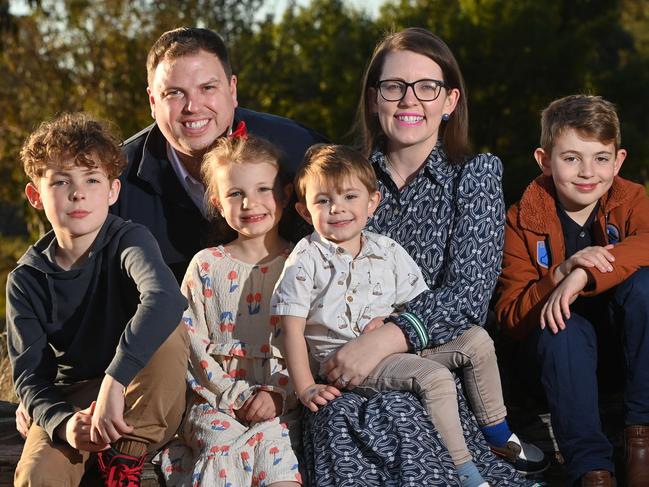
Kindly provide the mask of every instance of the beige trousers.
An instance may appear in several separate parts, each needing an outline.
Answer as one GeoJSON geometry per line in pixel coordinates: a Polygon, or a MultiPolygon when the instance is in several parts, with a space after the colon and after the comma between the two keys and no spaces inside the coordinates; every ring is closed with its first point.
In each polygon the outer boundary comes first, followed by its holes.
{"type": "Polygon", "coordinates": [[[495,424],[503,420],[507,414],[503,399],[499,373],[493,342],[486,331],[480,327],[474,326],[457,339],[440,346],[422,351],[421,355],[411,354],[395,354],[385,358],[356,390],[365,395],[372,394],[378,391],[399,390],[411,391],[419,395],[432,422],[445,444],[455,465],[460,465],[472,459],[465,442],[459,416],[456,385],[451,370],[457,370],[462,377],[469,402],[480,426],[495,424]]]}
{"type": "MultiPolygon", "coordinates": [[[[136,376],[126,389],[124,416],[126,423],[134,427],[133,433],[124,436],[115,446],[123,453],[138,456],[147,451],[154,451],[170,440],[180,424],[185,407],[186,375],[189,352],[189,344],[185,325],[181,323],[152,357],[147,365],[136,376]]],[[[90,453],[77,450],[62,441],[53,442],[41,426],[31,424],[21,457],[15,472],[14,486],[48,487],[52,486],[77,487],[86,470],[90,453]]],[[[96,379],[63,387],[62,391],[67,401],[80,409],[85,409],[96,399],[102,379],[96,379]]]]}

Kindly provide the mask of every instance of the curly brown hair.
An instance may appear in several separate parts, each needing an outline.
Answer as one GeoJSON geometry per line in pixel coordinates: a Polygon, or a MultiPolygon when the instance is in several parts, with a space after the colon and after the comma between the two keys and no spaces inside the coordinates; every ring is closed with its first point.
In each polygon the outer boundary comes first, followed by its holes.
{"type": "Polygon", "coordinates": [[[120,140],[115,137],[103,122],[98,121],[85,113],[65,113],[52,120],[44,122],[27,138],[20,152],[20,156],[25,172],[33,182],[42,177],[49,167],[61,168],[71,165],[89,168],[100,168],[104,170],[110,180],[117,178],[121,173],[126,165],[126,161],[120,149],[120,140]]]}

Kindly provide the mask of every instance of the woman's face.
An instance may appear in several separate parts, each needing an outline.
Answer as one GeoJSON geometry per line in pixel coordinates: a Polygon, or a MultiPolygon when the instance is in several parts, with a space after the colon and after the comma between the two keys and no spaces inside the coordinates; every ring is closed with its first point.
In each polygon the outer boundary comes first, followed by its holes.
{"type": "MultiPolygon", "coordinates": [[[[369,95],[372,101],[372,111],[378,115],[379,122],[388,141],[388,151],[394,151],[414,146],[424,149],[427,154],[432,150],[438,139],[438,133],[443,114],[452,114],[459,98],[459,90],[442,88],[438,97],[432,101],[421,101],[415,96],[412,87],[408,87],[404,96],[400,101],[386,101],[377,88],[370,88],[369,95]]],[[[444,80],[442,69],[437,63],[428,57],[411,51],[401,50],[387,53],[379,80],[400,80],[409,83],[424,79],[444,80]]]]}

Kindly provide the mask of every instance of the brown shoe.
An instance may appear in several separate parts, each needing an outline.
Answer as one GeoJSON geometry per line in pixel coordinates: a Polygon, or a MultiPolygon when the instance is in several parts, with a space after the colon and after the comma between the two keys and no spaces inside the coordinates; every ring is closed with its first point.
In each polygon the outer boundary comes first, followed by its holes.
{"type": "Polygon", "coordinates": [[[649,486],[649,425],[633,425],[626,427],[624,432],[625,442],[625,457],[626,461],[627,487],[642,487],[649,486]]]}
{"type": "Polygon", "coordinates": [[[610,471],[604,470],[594,470],[587,473],[581,477],[581,487],[615,487],[616,485],[615,479],[610,471]]]}

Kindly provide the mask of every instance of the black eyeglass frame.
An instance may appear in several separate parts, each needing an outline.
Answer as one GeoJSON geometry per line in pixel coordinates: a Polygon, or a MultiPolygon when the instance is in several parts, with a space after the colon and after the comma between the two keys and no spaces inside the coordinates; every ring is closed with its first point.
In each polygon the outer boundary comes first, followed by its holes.
{"type": "Polygon", "coordinates": [[[415,97],[422,102],[428,102],[436,100],[440,96],[442,88],[448,89],[448,85],[443,81],[430,78],[425,78],[410,82],[410,83],[400,79],[386,79],[378,81],[376,87],[379,93],[384,100],[390,102],[397,102],[402,100],[406,96],[408,88],[411,88],[415,97]],[[433,82],[438,85],[439,89],[438,89],[434,98],[428,99],[424,99],[418,96],[415,87],[415,85],[424,81],[433,82]],[[382,90],[382,85],[387,82],[397,83],[405,86],[402,96],[397,99],[390,99],[385,96],[382,90]]]}

